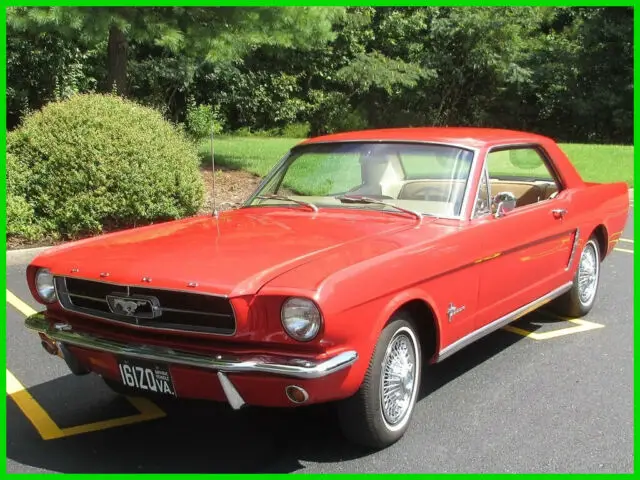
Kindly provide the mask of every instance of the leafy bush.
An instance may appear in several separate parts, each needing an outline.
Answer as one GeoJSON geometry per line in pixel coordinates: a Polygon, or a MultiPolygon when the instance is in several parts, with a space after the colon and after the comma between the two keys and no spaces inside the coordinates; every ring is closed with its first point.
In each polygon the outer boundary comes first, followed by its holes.
{"type": "Polygon", "coordinates": [[[181,131],[165,120],[157,111],[111,95],[75,95],[68,100],[51,103],[26,118],[21,127],[7,134],[8,234],[30,238],[45,235],[55,238],[70,238],[101,232],[105,229],[116,229],[187,216],[195,214],[203,202],[204,186],[198,169],[199,161],[196,148],[181,131]]]}
{"type": "Polygon", "coordinates": [[[219,107],[214,108],[210,105],[203,104],[197,105],[193,101],[187,106],[186,117],[186,132],[197,141],[210,136],[212,129],[215,136],[223,131],[224,126],[224,122],[219,112],[219,107]]]}
{"type": "Polygon", "coordinates": [[[303,123],[296,123],[290,124],[282,128],[281,132],[281,136],[285,138],[304,138],[308,137],[311,129],[310,123],[306,122],[303,123]]]}
{"type": "Polygon", "coordinates": [[[27,183],[29,177],[28,170],[24,164],[17,159],[15,155],[8,153],[6,158],[7,180],[6,216],[7,235],[13,237],[21,237],[30,240],[35,240],[42,234],[41,229],[35,224],[35,220],[33,208],[25,199],[25,194],[27,183]]]}
{"type": "Polygon", "coordinates": [[[312,110],[313,114],[310,117],[310,131],[312,135],[328,134],[346,131],[366,129],[368,125],[363,113],[350,107],[348,99],[345,94],[338,92],[328,92],[316,90],[311,90],[310,95],[313,106],[312,110]]]}
{"type": "Polygon", "coordinates": [[[311,128],[308,122],[298,123],[289,124],[281,128],[261,129],[253,130],[249,127],[242,127],[232,132],[232,136],[237,137],[250,137],[271,138],[275,137],[288,138],[304,138],[308,137],[311,128]]]}

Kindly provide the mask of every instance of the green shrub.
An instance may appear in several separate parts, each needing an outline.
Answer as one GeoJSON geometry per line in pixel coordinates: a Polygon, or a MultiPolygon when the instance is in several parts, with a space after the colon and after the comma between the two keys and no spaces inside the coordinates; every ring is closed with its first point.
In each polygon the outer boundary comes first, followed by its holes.
{"type": "Polygon", "coordinates": [[[304,138],[308,137],[311,129],[310,123],[306,122],[303,123],[296,123],[290,124],[282,128],[281,132],[281,136],[285,138],[304,138]]]}
{"type": "Polygon", "coordinates": [[[34,240],[40,237],[42,233],[40,228],[36,225],[33,207],[26,201],[25,196],[27,184],[29,178],[27,166],[18,160],[15,155],[8,153],[6,159],[7,181],[6,212],[7,216],[6,218],[7,236],[12,237],[21,237],[28,240],[34,240]]]}
{"type": "Polygon", "coordinates": [[[199,161],[196,148],[181,131],[165,120],[159,112],[112,95],[75,95],[68,100],[51,103],[26,118],[21,127],[7,134],[7,168],[8,202],[12,217],[8,233],[21,236],[35,235],[68,238],[192,215],[196,213],[203,202],[204,186],[198,169],[199,161]],[[28,220],[32,211],[33,221],[28,220]]]}
{"type": "Polygon", "coordinates": [[[215,108],[209,105],[200,104],[199,106],[192,102],[187,106],[186,117],[186,131],[194,140],[198,141],[210,136],[212,129],[215,136],[223,131],[224,123],[219,111],[218,107],[215,108]]]}
{"type": "Polygon", "coordinates": [[[280,128],[265,129],[253,130],[249,127],[242,127],[230,133],[234,137],[243,137],[276,138],[296,138],[296,139],[308,137],[311,127],[307,121],[303,123],[292,123],[280,128]]]}

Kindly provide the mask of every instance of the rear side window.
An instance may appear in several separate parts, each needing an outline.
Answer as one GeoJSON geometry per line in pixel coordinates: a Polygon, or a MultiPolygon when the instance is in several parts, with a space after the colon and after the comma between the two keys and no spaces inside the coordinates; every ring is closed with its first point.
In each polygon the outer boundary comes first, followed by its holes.
{"type": "Polygon", "coordinates": [[[513,194],[516,199],[516,208],[555,198],[561,187],[542,151],[532,146],[502,148],[488,152],[486,160],[486,168],[488,173],[490,197],[494,198],[496,194],[506,192],[513,194]]]}
{"type": "Polygon", "coordinates": [[[493,151],[488,154],[487,161],[488,172],[490,178],[495,178],[525,181],[534,181],[538,180],[555,182],[555,179],[544,158],[538,150],[532,147],[519,147],[493,151]]]}

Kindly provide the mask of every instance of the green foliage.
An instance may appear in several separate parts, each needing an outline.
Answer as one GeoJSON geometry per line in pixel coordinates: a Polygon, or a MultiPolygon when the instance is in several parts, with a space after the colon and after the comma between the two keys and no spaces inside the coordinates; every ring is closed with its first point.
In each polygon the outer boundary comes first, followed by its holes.
{"type": "Polygon", "coordinates": [[[45,108],[27,117],[19,128],[7,135],[7,182],[11,213],[14,222],[8,230],[9,234],[26,236],[43,235],[68,238],[196,214],[203,201],[204,187],[199,173],[197,152],[189,140],[155,111],[115,96],[95,95],[75,95],[68,100],[49,103],[45,108]]]}
{"type": "Polygon", "coordinates": [[[227,133],[241,129],[254,135],[272,135],[292,124],[309,122],[311,135],[354,128],[432,125],[475,125],[531,130],[569,142],[631,143],[633,139],[633,8],[468,7],[236,8],[9,7],[7,16],[8,124],[10,130],[27,111],[39,109],[44,103],[78,92],[111,91],[106,81],[109,73],[106,50],[111,26],[119,27],[128,41],[127,85],[130,98],[163,111],[174,123],[186,122],[191,103],[218,106],[227,133]]]}
{"type": "Polygon", "coordinates": [[[307,121],[302,123],[295,123],[287,125],[280,130],[280,136],[287,138],[305,138],[309,136],[311,126],[307,121]]]}
{"type": "Polygon", "coordinates": [[[422,68],[418,65],[405,62],[401,60],[387,58],[379,52],[375,51],[370,53],[363,53],[358,55],[346,66],[337,71],[337,78],[345,83],[362,91],[366,91],[374,87],[382,89],[388,94],[392,94],[396,88],[401,87],[413,88],[417,86],[419,80],[424,77],[434,76],[434,72],[422,68]]]}
{"type": "MultiPolygon", "coordinates": [[[[214,146],[216,165],[223,165],[230,168],[246,170],[259,176],[263,176],[287,153],[290,148],[301,141],[300,139],[251,137],[239,137],[224,136],[216,138],[214,146]]],[[[199,153],[204,164],[210,165],[210,141],[203,141],[200,146],[199,153]]]]}
{"type": "Polygon", "coordinates": [[[367,127],[367,122],[362,111],[360,111],[348,106],[348,100],[345,94],[338,92],[327,92],[319,90],[311,90],[310,95],[312,103],[312,114],[310,118],[311,130],[316,134],[336,133],[341,131],[356,130],[362,129],[367,127]]]}
{"type": "Polygon", "coordinates": [[[298,123],[289,124],[281,128],[274,128],[266,130],[252,130],[247,127],[243,127],[232,132],[231,136],[238,137],[248,137],[271,138],[275,137],[282,138],[304,138],[309,136],[310,129],[310,125],[307,121],[306,122],[298,123]]]}
{"type": "Polygon", "coordinates": [[[26,201],[25,196],[29,179],[29,172],[27,166],[14,155],[7,152],[6,161],[7,180],[6,217],[7,236],[17,236],[30,240],[38,239],[43,233],[36,223],[33,207],[26,201]]]}
{"type": "Polygon", "coordinates": [[[186,119],[186,131],[193,139],[197,141],[210,136],[212,132],[216,135],[220,134],[224,128],[224,120],[220,115],[218,106],[204,105],[196,105],[193,101],[187,106],[186,119]]]}

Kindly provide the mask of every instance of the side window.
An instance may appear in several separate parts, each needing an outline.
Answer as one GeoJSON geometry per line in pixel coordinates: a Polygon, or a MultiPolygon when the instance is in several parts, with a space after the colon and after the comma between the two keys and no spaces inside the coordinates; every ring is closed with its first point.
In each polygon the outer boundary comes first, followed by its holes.
{"type": "Polygon", "coordinates": [[[491,199],[499,192],[509,192],[514,194],[517,200],[515,208],[528,205],[552,198],[556,195],[559,189],[559,185],[547,163],[539,150],[533,147],[515,147],[495,150],[488,153],[486,163],[489,176],[491,199]]]}
{"type": "Polygon", "coordinates": [[[490,198],[489,184],[486,169],[484,169],[479,185],[478,189],[478,193],[473,215],[473,218],[477,218],[485,215],[491,213],[491,203],[490,198]]]}

